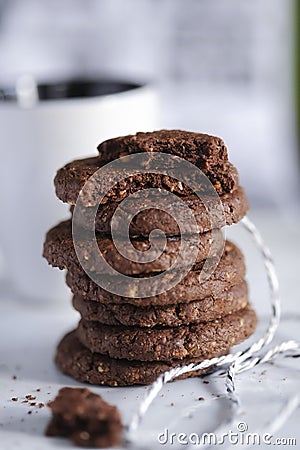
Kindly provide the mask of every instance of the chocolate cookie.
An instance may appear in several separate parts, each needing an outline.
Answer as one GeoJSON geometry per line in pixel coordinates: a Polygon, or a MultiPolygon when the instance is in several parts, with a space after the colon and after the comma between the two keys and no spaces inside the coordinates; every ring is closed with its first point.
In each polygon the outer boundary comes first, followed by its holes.
{"type": "Polygon", "coordinates": [[[198,167],[211,166],[216,166],[228,161],[228,154],[226,146],[224,142],[221,138],[206,134],[179,130],[159,130],[151,132],[139,132],[133,135],[123,136],[109,139],[99,144],[98,150],[101,160],[105,164],[118,158],[131,154],[144,152],[148,153],[161,152],[175,155],[187,160],[198,167]]]}
{"type": "MultiPolygon", "coordinates": [[[[82,227],[88,227],[92,229],[94,220],[95,231],[100,233],[107,234],[111,234],[111,220],[118,206],[121,213],[122,220],[115,219],[114,232],[121,235],[124,231],[124,223],[130,223],[129,233],[131,237],[140,236],[149,236],[150,232],[155,229],[161,230],[168,236],[175,236],[181,234],[178,224],[173,216],[158,207],[146,209],[135,215],[130,222],[135,206],[135,202],[133,200],[126,205],[111,202],[100,206],[95,218],[93,208],[78,209],[76,218],[82,227]]],[[[234,192],[222,195],[220,198],[224,210],[224,214],[214,214],[213,224],[217,228],[239,222],[246,214],[248,210],[248,203],[247,198],[242,187],[239,186],[234,192]]],[[[212,221],[208,211],[212,211],[212,199],[207,196],[202,198],[203,202],[196,195],[189,197],[182,197],[182,199],[192,213],[198,226],[199,233],[203,233],[212,229],[212,221]]],[[[191,220],[186,214],[186,210],[183,209],[179,219],[183,222],[191,220]]],[[[173,211],[173,205],[170,201],[170,211],[173,211]]],[[[72,213],[75,206],[71,206],[72,213]]]]}
{"type": "Polygon", "coordinates": [[[229,162],[224,163],[223,172],[213,171],[211,172],[204,167],[202,171],[208,178],[212,184],[208,183],[206,176],[200,179],[199,172],[195,173],[186,174],[187,169],[182,166],[182,173],[179,174],[171,168],[161,168],[158,172],[154,173],[150,168],[146,171],[141,169],[132,174],[132,171],[125,167],[106,167],[105,171],[97,172],[103,165],[102,160],[98,157],[91,157],[80,160],[76,160],[66,165],[57,172],[54,181],[57,197],[64,202],[75,205],[79,194],[88,180],[90,179],[88,189],[84,189],[81,193],[81,201],[84,206],[94,206],[99,204],[99,194],[102,196],[101,203],[114,202],[119,202],[130,195],[138,191],[151,188],[168,191],[180,196],[187,196],[191,195],[195,192],[211,194],[212,186],[219,195],[232,192],[238,187],[238,176],[236,168],[229,162]],[[184,183],[186,175],[188,179],[188,183],[184,183]],[[93,179],[89,178],[94,175],[93,179]]]}
{"type": "Polygon", "coordinates": [[[119,304],[101,303],[93,301],[89,301],[78,296],[73,296],[73,306],[81,315],[86,321],[93,321],[108,325],[118,325],[144,327],[163,326],[174,326],[186,325],[190,323],[197,323],[211,321],[227,315],[246,307],[248,300],[247,284],[244,280],[241,284],[233,286],[220,294],[217,298],[210,296],[200,300],[193,301],[189,303],[178,303],[177,305],[159,306],[152,305],[144,307],[139,307],[129,304],[119,304]]]}
{"type": "MultiPolygon", "coordinates": [[[[119,386],[146,385],[154,382],[159,375],[172,368],[191,363],[197,363],[201,362],[199,358],[189,358],[179,361],[173,361],[172,363],[162,362],[152,362],[130,361],[122,359],[113,359],[96,353],[92,353],[85,347],[80,342],[77,338],[75,331],[67,334],[61,341],[58,346],[55,359],[57,366],[63,373],[72,377],[78,381],[98,385],[119,386]]],[[[201,375],[207,372],[208,369],[192,372],[182,375],[177,379],[182,379],[201,375]]],[[[222,356],[215,352],[213,356],[222,356]]],[[[222,353],[227,354],[228,349],[222,353]]]]}
{"type": "MultiPolygon", "coordinates": [[[[122,256],[116,248],[115,242],[109,236],[97,235],[98,246],[107,263],[113,267],[117,272],[129,275],[146,274],[158,272],[162,272],[171,268],[175,262],[178,267],[185,267],[190,259],[190,255],[195,255],[196,262],[201,262],[210,255],[210,258],[219,258],[223,251],[224,239],[221,230],[215,230],[215,233],[209,232],[199,235],[192,235],[184,238],[189,242],[185,249],[181,249],[181,241],[180,237],[168,237],[164,249],[163,246],[163,241],[158,238],[153,240],[151,244],[162,246],[163,250],[160,256],[151,262],[135,262],[122,256]],[[214,251],[211,255],[212,238],[214,238],[214,251]]],[[[71,220],[67,220],[50,229],[46,236],[43,255],[52,266],[62,269],[69,269],[79,264],[73,243],[72,230],[72,224],[71,220]]],[[[89,270],[96,273],[103,274],[108,273],[104,263],[98,258],[98,254],[94,257],[91,249],[92,245],[91,240],[83,235],[82,240],[78,242],[77,251],[81,256],[89,270]]],[[[151,247],[150,241],[144,238],[132,240],[132,245],[141,253],[137,256],[141,261],[145,254],[151,247]]],[[[155,255],[154,251],[150,250],[151,255],[155,255]]],[[[123,242],[120,238],[119,245],[123,242]]]]}
{"type": "Polygon", "coordinates": [[[63,436],[68,438],[76,445],[83,447],[87,447],[104,448],[121,445],[122,427],[120,414],[117,408],[107,403],[98,395],[85,388],[75,388],[65,387],[60,390],[55,400],[48,403],[52,411],[53,416],[47,428],[46,433],[47,436],[63,436]]]}
{"type": "Polygon", "coordinates": [[[77,336],[81,343],[92,352],[106,355],[112,358],[132,360],[151,361],[169,361],[190,357],[209,358],[214,352],[219,353],[244,340],[254,332],[257,320],[255,313],[249,306],[232,314],[210,322],[192,325],[183,325],[178,327],[150,328],[111,326],[81,320],[76,331],[77,336]]]}
{"type": "MultiPolygon", "coordinates": [[[[245,264],[242,252],[231,241],[226,241],[223,254],[219,263],[215,270],[206,281],[200,284],[199,280],[201,273],[201,265],[195,267],[174,287],[165,292],[155,296],[150,296],[146,298],[134,298],[126,296],[124,291],[124,296],[119,296],[105,290],[92,281],[79,266],[73,267],[72,270],[67,272],[66,281],[73,293],[85,299],[107,304],[119,304],[128,303],[139,306],[160,305],[174,305],[180,303],[187,303],[193,300],[199,300],[209,296],[216,298],[229,287],[241,283],[245,275],[245,264]]],[[[151,282],[154,287],[157,282],[154,277],[151,282]]]]}
{"type": "Polygon", "coordinates": [[[117,158],[131,154],[144,152],[151,155],[154,152],[160,152],[175,155],[188,161],[201,169],[209,178],[219,193],[232,191],[237,181],[236,177],[231,170],[232,166],[228,162],[228,158],[227,149],[224,142],[221,138],[205,134],[178,130],[160,130],[152,132],[141,132],[134,135],[119,137],[105,141],[98,146],[98,149],[101,161],[105,164],[117,158]]]}

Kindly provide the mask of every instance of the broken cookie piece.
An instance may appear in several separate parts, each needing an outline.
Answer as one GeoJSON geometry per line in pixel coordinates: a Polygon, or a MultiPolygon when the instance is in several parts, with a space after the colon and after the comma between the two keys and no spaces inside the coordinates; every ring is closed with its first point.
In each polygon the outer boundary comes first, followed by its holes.
{"type": "Polygon", "coordinates": [[[111,405],[106,402],[98,395],[85,388],[73,388],[65,387],[60,390],[55,400],[48,403],[48,405],[52,411],[53,416],[47,428],[46,433],[47,436],[61,436],[69,438],[75,445],[85,447],[104,448],[117,446],[121,444],[122,430],[122,426],[120,414],[117,407],[111,405]]]}

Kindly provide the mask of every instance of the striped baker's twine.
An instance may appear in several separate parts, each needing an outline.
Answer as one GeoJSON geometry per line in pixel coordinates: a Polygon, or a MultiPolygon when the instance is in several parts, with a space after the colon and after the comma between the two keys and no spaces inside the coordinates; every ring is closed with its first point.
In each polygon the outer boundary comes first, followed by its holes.
{"type": "MultiPolygon", "coordinates": [[[[127,429],[126,439],[129,444],[134,433],[141,423],[150,406],[166,383],[184,374],[215,366],[216,370],[221,366],[228,366],[225,384],[229,401],[231,405],[231,413],[229,418],[221,423],[215,431],[217,433],[226,426],[228,427],[236,417],[240,410],[240,402],[236,393],[235,380],[237,374],[250,369],[257,365],[262,364],[272,359],[281,354],[285,354],[285,356],[300,356],[300,344],[292,340],[284,342],[268,351],[263,355],[256,355],[260,351],[272,341],[278,327],[280,320],[280,305],[279,284],[272,256],[270,251],[264,242],[259,231],[249,218],[245,217],[241,222],[245,229],[249,232],[253,239],[262,256],[267,276],[270,291],[271,313],[270,321],[267,329],[263,336],[249,347],[242,351],[210,359],[205,360],[198,364],[193,363],[188,365],[172,369],[160,375],[155,382],[151,385],[145,398],[141,403],[138,411],[134,415],[127,429]]],[[[194,444],[192,448],[198,448],[194,444]]],[[[189,445],[184,448],[188,449],[189,445]]]]}
{"type": "MultiPolygon", "coordinates": [[[[239,355],[237,355],[234,361],[229,365],[225,382],[226,389],[231,408],[229,417],[223,421],[214,432],[217,435],[222,432],[225,428],[229,429],[241,411],[239,398],[236,392],[236,387],[235,383],[236,375],[242,371],[248,370],[252,367],[252,362],[255,354],[256,354],[273,340],[280,321],[281,310],[280,303],[279,284],[271,252],[264,242],[260,233],[256,227],[247,216],[241,222],[246,230],[249,232],[261,254],[265,268],[270,292],[271,315],[268,327],[266,331],[262,337],[239,355]]],[[[275,357],[276,353],[275,351],[272,356],[275,357]]],[[[261,363],[266,361],[261,361],[261,363]]]]}

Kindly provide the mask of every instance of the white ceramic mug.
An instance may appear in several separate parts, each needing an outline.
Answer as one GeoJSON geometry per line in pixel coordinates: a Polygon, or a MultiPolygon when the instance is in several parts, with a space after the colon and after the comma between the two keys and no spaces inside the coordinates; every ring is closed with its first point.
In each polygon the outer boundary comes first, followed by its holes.
{"type": "MultiPolygon", "coordinates": [[[[68,294],[64,274],[48,266],[46,261],[42,258],[42,248],[46,231],[69,214],[67,205],[63,205],[55,196],[53,181],[57,169],[71,160],[97,154],[96,147],[103,140],[120,135],[156,129],[156,98],[155,89],[150,86],[133,85],[122,92],[105,95],[94,95],[90,90],[84,94],[89,97],[76,97],[79,92],[60,92],[60,98],[41,100],[31,109],[22,109],[16,101],[0,101],[0,130],[1,142],[0,151],[1,173],[0,180],[1,196],[0,245],[5,273],[15,293],[30,299],[52,301],[59,301],[68,294]],[[65,95],[73,97],[67,99],[65,95]]],[[[47,97],[49,87],[45,86],[41,89],[42,96],[47,97]]]]}

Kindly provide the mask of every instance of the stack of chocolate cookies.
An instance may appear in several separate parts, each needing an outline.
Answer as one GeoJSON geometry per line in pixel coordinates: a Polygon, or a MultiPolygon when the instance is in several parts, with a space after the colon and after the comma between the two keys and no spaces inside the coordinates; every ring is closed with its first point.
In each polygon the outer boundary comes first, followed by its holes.
{"type": "MultiPolygon", "coordinates": [[[[67,270],[66,281],[73,294],[73,306],[82,316],[76,329],[65,336],[59,344],[56,355],[56,362],[61,371],[82,382],[104,385],[116,386],[151,383],[162,373],[170,368],[226,354],[230,348],[248,338],[254,331],[256,324],[256,315],[249,305],[243,253],[232,242],[220,240],[219,252],[211,255],[210,251],[212,240],[222,236],[221,227],[238,222],[246,214],[248,207],[246,196],[239,184],[236,168],[228,161],[227,149],[222,139],[204,134],[172,130],[162,130],[108,140],[99,145],[99,156],[71,162],[58,171],[55,180],[56,193],[59,199],[70,204],[72,214],[78,197],[84,186],[97,170],[113,160],[137,153],[152,154],[158,152],[181,157],[201,170],[210,181],[219,197],[224,213],[220,219],[216,216],[213,231],[207,207],[195,193],[179,181],[167,175],[147,173],[126,177],[104,195],[93,223],[95,227],[97,243],[106,260],[117,272],[134,278],[152,278],[155,287],[155,276],[168,270],[179,258],[179,266],[184,268],[186,264],[185,252],[180,252],[181,237],[178,225],[171,214],[154,207],[145,209],[133,217],[129,229],[132,246],[142,253],[150,248],[149,234],[156,229],[162,230],[166,236],[164,249],[156,260],[148,262],[127,259],[119,253],[111,234],[111,222],[117,208],[122,211],[122,201],[135,192],[151,188],[171,192],[180,198],[189,207],[198,226],[198,234],[188,236],[189,248],[196,254],[193,266],[176,285],[158,294],[136,298],[129,289],[120,295],[105,289],[95,282],[81,266],[72,240],[72,219],[62,222],[48,232],[44,245],[44,256],[52,266],[67,270]],[[209,269],[209,275],[201,278],[202,271],[214,265],[214,270],[209,269]]],[[[83,198],[85,208],[76,216],[83,230],[91,222],[92,210],[97,202],[97,193],[104,191],[105,180],[92,184],[88,196],[83,198]]],[[[93,260],[88,257],[91,244],[88,233],[80,245],[90,272],[97,271],[105,275],[105,265],[95,265],[93,260]]],[[[184,376],[197,376],[200,372],[194,372],[184,376]]],[[[124,206],[123,215],[128,214],[124,206]]],[[[207,195],[206,203],[211,201],[207,195]]]]}

